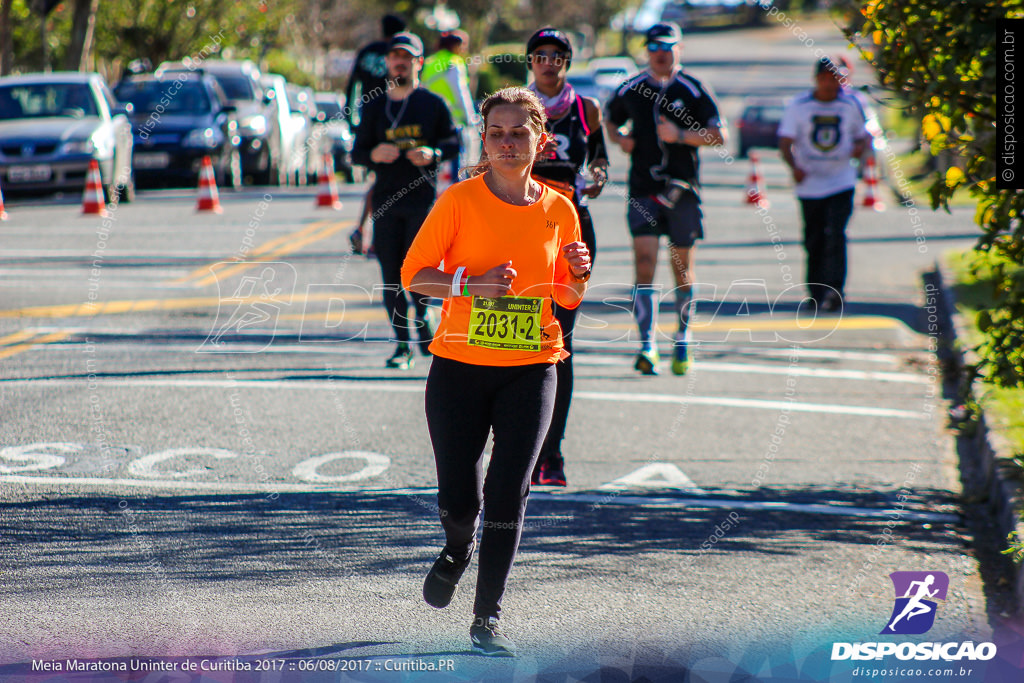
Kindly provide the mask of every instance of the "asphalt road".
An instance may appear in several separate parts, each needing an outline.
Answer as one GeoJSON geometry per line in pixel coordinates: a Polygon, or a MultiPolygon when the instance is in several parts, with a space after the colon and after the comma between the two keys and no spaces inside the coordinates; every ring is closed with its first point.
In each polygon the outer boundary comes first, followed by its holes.
{"type": "MultiPolygon", "coordinates": [[[[855,680],[854,661],[829,661],[833,643],[893,640],[879,634],[893,610],[892,571],[945,572],[950,588],[930,632],[903,640],[996,642],[1002,650],[992,662],[913,663],[924,668],[972,667],[944,680],[1001,681],[1019,648],[984,585],[958,498],[956,461],[935,354],[938,326],[929,317],[934,297],[921,279],[943,252],[973,243],[970,213],[933,214],[922,205],[856,212],[851,225],[849,302],[842,315],[814,316],[799,307],[803,267],[798,212],[776,154],[763,155],[771,208],[760,214],[742,201],[748,164],[705,152],[707,240],[699,247],[695,364],[687,376],[640,377],[631,368],[636,345],[629,305],[631,254],[623,220],[625,164],[618,157],[609,187],[594,204],[599,258],[577,334],[576,391],[566,442],[568,489],[535,489],[502,620],[524,654],[512,661],[492,661],[467,653],[475,564],[451,607],[435,611],[420,600],[421,580],[442,541],[435,508],[433,462],[422,409],[426,358],[407,373],[383,368],[392,346],[379,302],[377,264],[345,252],[364,186],[343,186],[343,210],[314,209],[314,191],[252,188],[222,195],[223,214],[196,213],[192,191],[149,191],[103,218],[79,216],[78,198],[8,201],[9,218],[0,228],[0,676],[19,678],[34,661],[215,661],[210,680],[533,680],[692,680],[855,680]],[[224,673],[241,662],[265,672],[224,673]],[[444,673],[418,670],[430,663],[452,668],[444,673]]],[[[686,46],[695,73],[718,89],[726,115],[736,116],[744,94],[791,93],[809,84],[813,54],[781,25],[776,30],[693,37],[686,46]]],[[[809,33],[829,51],[843,47],[826,25],[809,33]]],[[[671,307],[671,277],[662,258],[663,322],[671,307]]],[[[662,322],[664,355],[674,331],[662,322]]]]}

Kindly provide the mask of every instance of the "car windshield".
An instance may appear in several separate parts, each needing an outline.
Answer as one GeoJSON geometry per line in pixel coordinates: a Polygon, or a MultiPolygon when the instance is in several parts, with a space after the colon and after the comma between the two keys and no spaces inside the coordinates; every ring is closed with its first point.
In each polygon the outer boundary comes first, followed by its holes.
{"type": "Polygon", "coordinates": [[[228,99],[235,100],[244,100],[248,101],[261,99],[257,93],[252,80],[244,75],[215,74],[214,76],[220,85],[228,99]]]}
{"type": "Polygon", "coordinates": [[[208,113],[211,109],[210,99],[199,83],[174,80],[160,81],[147,81],[123,83],[116,88],[115,95],[121,102],[130,103],[136,113],[158,111],[162,113],[208,113]]]}
{"type": "Polygon", "coordinates": [[[99,116],[98,109],[92,92],[88,85],[71,83],[39,83],[35,84],[12,85],[0,87],[0,120],[6,120],[30,117],[65,117],[80,118],[86,116],[99,116]]]}

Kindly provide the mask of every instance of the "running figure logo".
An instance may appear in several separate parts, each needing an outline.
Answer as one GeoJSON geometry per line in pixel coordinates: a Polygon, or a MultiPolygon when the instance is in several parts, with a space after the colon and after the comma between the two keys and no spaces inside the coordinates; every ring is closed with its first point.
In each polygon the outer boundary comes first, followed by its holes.
{"type": "Polygon", "coordinates": [[[896,597],[892,613],[886,627],[879,633],[886,634],[917,635],[925,633],[933,626],[937,609],[937,601],[945,601],[950,580],[945,573],[937,571],[926,572],[912,571],[897,571],[889,575],[893,583],[896,597]]]}
{"type": "MultiPolygon", "coordinates": [[[[290,264],[279,262],[260,263],[258,275],[245,275],[229,290],[222,290],[216,319],[208,336],[196,351],[200,353],[257,353],[268,347],[274,339],[282,308],[291,305],[296,282],[296,272],[290,264]],[[224,296],[223,291],[232,291],[231,296],[224,296]],[[238,341],[247,342],[245,346],[238,346],[238,341]],[[259,347],[251,346],[254,341],[259,347]],[[233,346],[230,341],[237,342],[233,346]]],[[[218,289],[228,284],[218,279],[218,289]]]]}

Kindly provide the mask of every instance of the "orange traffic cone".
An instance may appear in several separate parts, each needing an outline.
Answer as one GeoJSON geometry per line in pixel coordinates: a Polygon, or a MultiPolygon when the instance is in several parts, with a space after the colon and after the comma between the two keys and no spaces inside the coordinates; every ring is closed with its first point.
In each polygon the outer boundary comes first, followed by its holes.
{"type": "Polygon", "coordinates": [[[102,183],[98,161],[94,159],[90,161],[88,169],[83,197],[82,215],[96,215],[107,216],[103,192],[102,183]]]}
{"type": "Polygon", "coordinates": [[[5,209],[2,191],[2,188],[0,188],[0,221],[8,219],[8,215],[5,209]]]}
{"type": "Polygon", "coordinates": [[[751,162],[751,172],[746,191],[746,203],[755,205],[761,208],[767,209],[770,205],[765,195],[763,179],[760,172],[757,153],[752,152],[749,154],[751,162]]]}
{"type": "Polygon", "coordinates": [[[318,180],[318,192],[316,204],[316,208],[327,207],[339,211],[342,207],[342,203],[339,198],[334,170],[333,157],[329,154],[324,154],[318,180]]]}
{"type": "Polygon", "coordinates": [[[202,162],[199,179],[199,192],[196,211],[211,211],[217,213],[222,213],[222,208],[220,204],[211,158],[208,156],[204,156],[202,162]]]}
{"type": "Polygon", "coordinates": [[[862,207],[867,208],[872,208],[876,211],[885,211],[884,203],[876,196],[877,188],[877,169],[873,153],[866,157],[863,175],[865,186],[865,190],[864,197],[862,201],[862,207]]]}

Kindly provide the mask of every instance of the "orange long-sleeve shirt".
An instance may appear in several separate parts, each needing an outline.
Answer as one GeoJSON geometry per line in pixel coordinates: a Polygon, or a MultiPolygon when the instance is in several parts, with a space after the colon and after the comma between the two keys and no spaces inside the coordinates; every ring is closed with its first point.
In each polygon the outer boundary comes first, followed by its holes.
{"type": "Polygon", "coordinates": [[[472,316],[473,296],[448,297],[444,301],[440,323],[429,349],[435,355],[475,365],[509,366],[558,361],[563,352],[562,330],[553,315],[552,300],[569,308],[577,306],[566,286],[572,280],[568,264],[561,252],[563,246],[580,239],[579,219],[571,202],[558,193],[544,186],[539,200],[530,206],[510,205],[491,193],[481,175],[453,185],[441,195],[417,234],[402,267],[402,285],[408,289],[414,275],[425,267],[440,268],[453,275],[458,267],[464,266],[469,276],[480,275],[509,260],[517,273],[511,287],[510,296],[542,298],[540,318],[539,350],[491,348],[469,344],[472,316]]]}

